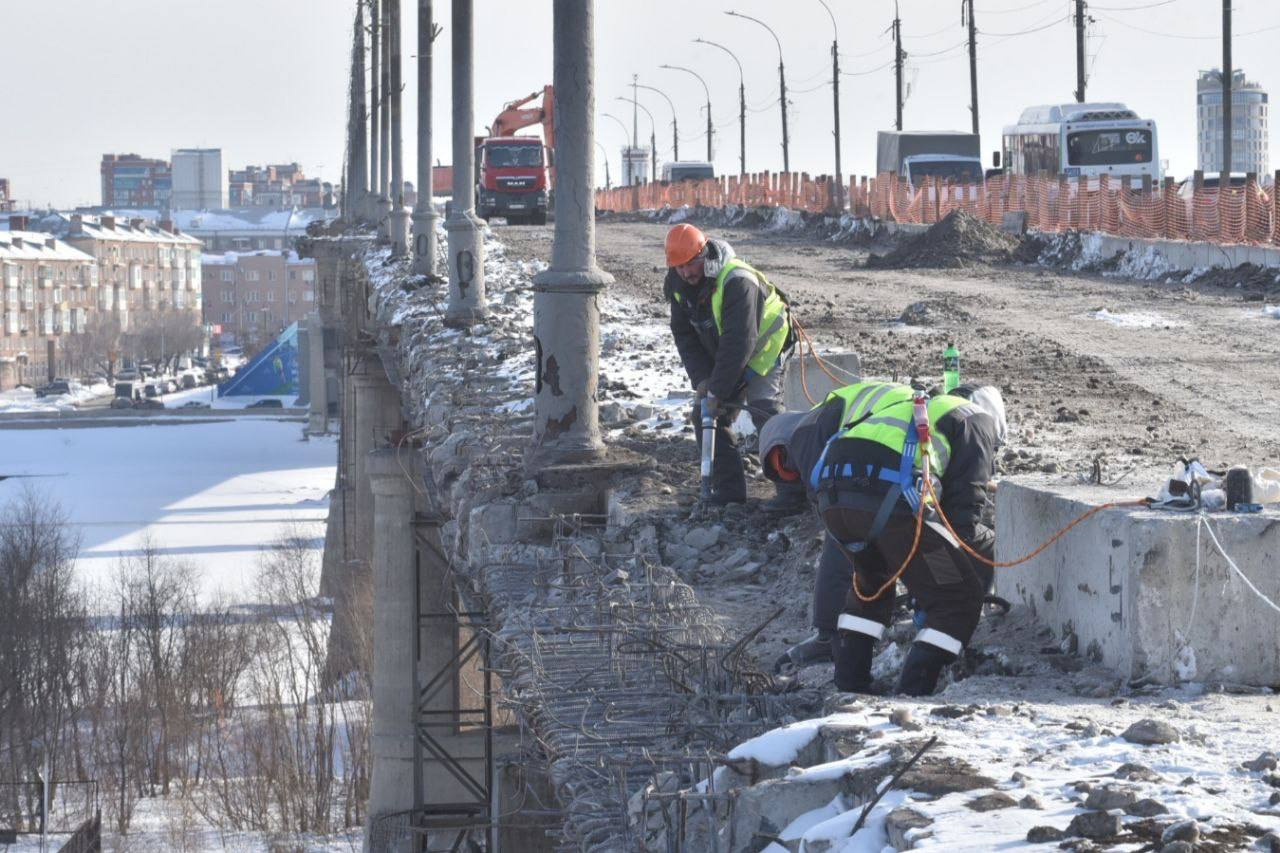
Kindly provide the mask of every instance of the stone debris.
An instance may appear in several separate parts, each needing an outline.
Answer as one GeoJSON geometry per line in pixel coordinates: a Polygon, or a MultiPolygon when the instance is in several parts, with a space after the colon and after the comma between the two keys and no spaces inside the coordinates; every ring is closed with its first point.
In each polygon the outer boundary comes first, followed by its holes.
{"type": "Polygon", "coordinates": [[[1129,742],[1146,745],[1159,745],[1179,742],[1181,738],[1179,731],[1171,724],[1161,720],[1146,718],[1133,723],[1122,733],[1121,737],[1129,742]]]}
{"type": "Polygon", "coordinates": [[[950,213],[923,233],[900,242],[899,246],[886,255],[869,257],[867,266],[892,269],[925,267],[940,268],[960,268],[985,264],[1008,262],[1019,247],[1019,241],[961,209],[950,213]]]}
{"type": "Polygon", "coordinates": [[[1066,829],[1066,836],[1080,836],[1092,839],[1112,838],[1120,833],[1122,824],[1120,816],[1106,812],[1098,811],[1080,813],[1074,817],[1066,829]]]}
{"type": "Polygon", "coordinates": [[[1248,770],[1257,772],[1277,770],[1277,755],[1273,752],[1267,751],[1259,755],[1258,758],[1244,762],[1242,766],[1248,770]]]}
{"type": "Polygon", "coordinates": [[[1092,789],[1088,794],[1085,803],[1086,808],[1104,811],[1115,809],[1124,809],[1136,802],[1138,798],[1134,791],[1128,789],[1105,786],[1092,789]]]}
{"type": "Polygon", "coordinates": [[[1005,793],[997,791],[989,794],[983,795],[965,803],[966,807],[973,811],[984,812],[1016,807],[1019,803],[1012,797],[1005,793]]]}
{"type": "Polygon", "coordinates": [[[1183,841],[1193,844],[1199,841],[1201,833],[1198,822],[1194,820],[1186,820],[1173,823],[1163,830],[1160,840],[1163,845],[1176,841],[1183,841]]]}

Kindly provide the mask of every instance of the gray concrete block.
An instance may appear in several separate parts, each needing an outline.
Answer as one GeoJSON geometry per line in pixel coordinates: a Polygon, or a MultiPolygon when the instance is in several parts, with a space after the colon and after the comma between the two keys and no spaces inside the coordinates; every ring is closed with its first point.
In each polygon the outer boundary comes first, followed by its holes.
{"type": "MultiPolygon", "coordinates": [[[[1198,578],[1195,515],[1136,508],[1107,509],[1082,523],[1034,559],[1017,567],[996,569],[997,594],[1026,605],[1059,636],[1075,634],[1080,652],[1096,654],[1122,677],[1132,680],[1150,678],[1163,683],[1206,681],[1267,685],[1280,682],[1280,616],[1252,591],[1214,547],[1206,531],[1201,536],[1198,578]]],[[[997,560],[1010,560],[1027,554],[1089,508],[1128,496],[1096,487],[1038,487],[1004,480],[997,495],[997,560]]],[[[1225,551],[1261,593],[1279,602],[1280,510],[1253,515],[1217,513],[1208,517],[1225,551]]]]}
{"type": "Polygon", "coordinates": [[[822,401],[828,393],[838,387],[857,382],[861,380],[860,357],[855,353],[821,354],[821,358],[830,365],[829,369],[841,382],[833,381],[823,370],[808,352],[794,355],[785,364],[783,382],[783,405],[787,411],[805,411],[822,401]],[[801,370],[803,360],[803,382],[801,370]],[[808,394],[804,393],[807,385],[808,394]]]}

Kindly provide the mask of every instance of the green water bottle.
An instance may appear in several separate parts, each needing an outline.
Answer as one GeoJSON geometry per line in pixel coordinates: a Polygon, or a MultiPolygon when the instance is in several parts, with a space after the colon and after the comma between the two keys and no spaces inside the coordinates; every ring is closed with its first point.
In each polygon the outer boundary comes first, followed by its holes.
{"type": "Polygon", "coordinates": [[[944,393],[949,393],[958,387],[960,382],[959,353],[954,343],[950,343],[944,352],[944,393]]]}

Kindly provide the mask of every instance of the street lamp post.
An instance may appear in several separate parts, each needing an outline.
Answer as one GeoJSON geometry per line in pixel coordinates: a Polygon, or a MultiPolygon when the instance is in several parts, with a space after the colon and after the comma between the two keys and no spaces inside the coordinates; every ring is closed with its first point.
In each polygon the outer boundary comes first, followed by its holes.
{"type": "Polygon", "coordinates": [[[765,28],[774,39],[777,46],[779,61],[778,65],[780,84],[780,97],[782,128],[782,143],[784,163],[784,172],[789,172],[789,141],[787,119],[787,102],[785,76],[785,72],[780,41],[775,33],[769,26],[758,19],[732,10],[726,12],[727,15],[742,18],[756,23],[765,28]]]}
{"type": "MultiPolygon", "coordinates": [[[[631,135],[623,121],[619,118],[611,114],[602,112],[601,116],[612,120],[618,123],[624,134],[624,150],[628,149],[631,135]]],[[[629,155],[624,155],[623,160],[624,173],[623,173],[624,185],[629,186],[634,182],[634,177],[632,173],[631,161],[629,155]]]]}
{"type": "Polygon", "coordinates": [[[833,29],[833,39],[831,49],[834,116],[835,176],[834,191],[832,200],[837,211],[843,211],[843,189],[841,161],[840,113],[839,90],[838,31],[835,17],[826,0],[818,0],[831,18],[833,29]]]}
{"type": "Polygon", "coordinates": [[[737,65],[740,78],[739,97],[740,113],[739,117],[740,129],[740,175],[746,175],[745,160],[745,118],[746,114],[745,91],[745,80],[741,63],[734,53],[721,44],[700,38],[696,38],[693,42],[705,44],[718,48],[728,54],[737,65]]]}
{"type": "Polygon", "coordinates": [[[651,167],[652,173],[649,179],[652,181],[657,179],[656,151],[656,122],[651,112],[642,104],[636,99],[618,95],[618,99],[632,103],[633,107],[637,107],[646,113],[651,122],[651,167]]]}
{"type": "Polygon", "coordinates": [[[595,146],[599,149],[602,156],[605,168],[606,186],[606,190],[611,189],[611,179],[610,175],[607,151],[601,143],[597,140],[592,140],[595,142],[595,146]]]}
{"type": "Polygon", "coordinates": [[[704,79],[696,72],[686,67],[670,65],[663,64],[660,68],[671,70],[679,70],[690,74],[697,78],[703,87],[706,97],[707,124],[706,129],[707,161],[711,162],[713,158],[712,149],[712,138],[713,130],[711,112],[711,101],[708,87],[704,79]]]}
{"type": "Polygon", "coordinates": [[[670,98],[661,90],[656,87],[636,83],[636,87],[641,88],[655,92],[662,96],[668,103],[671,109],[672,113],[673,149],[673,160],[679,161],[678,144],[678,129],[677,118],[674,104],[670,98]]]}

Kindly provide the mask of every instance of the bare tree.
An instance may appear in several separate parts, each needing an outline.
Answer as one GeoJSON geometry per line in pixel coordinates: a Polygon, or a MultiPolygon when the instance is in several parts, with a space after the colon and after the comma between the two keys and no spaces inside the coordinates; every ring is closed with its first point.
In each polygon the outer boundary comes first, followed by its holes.
{"type": "Polygon", "coordinates": [[[66,335],[61,339],[64,355],[72,372],[81,376],[99,372],[105,375],[108,381],[114,381],[115,374],[126,352],[125,336],[118,316],[112,312],[101,312],[93,316],[82,333],[66,335]]]}

